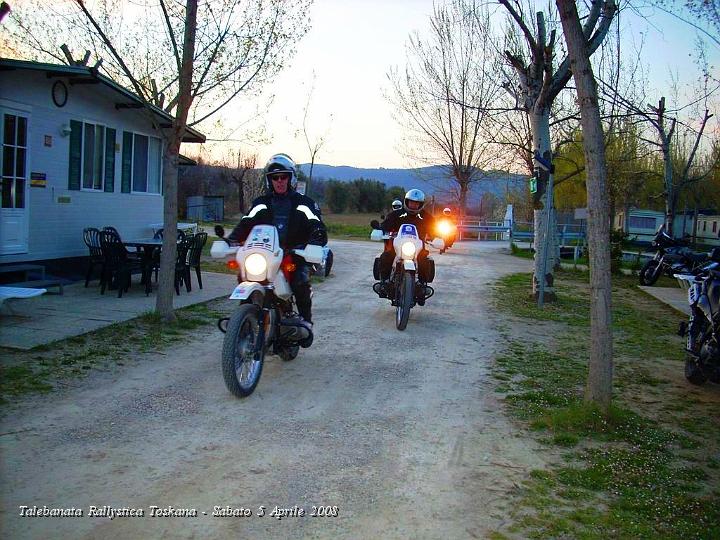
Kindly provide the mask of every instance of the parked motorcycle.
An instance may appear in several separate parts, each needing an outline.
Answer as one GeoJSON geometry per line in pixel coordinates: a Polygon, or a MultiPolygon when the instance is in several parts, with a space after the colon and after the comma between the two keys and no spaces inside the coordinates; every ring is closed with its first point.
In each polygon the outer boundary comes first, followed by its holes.
{"type": "MultiPolygon", "coordinates": [[[[406,328],[409,318],[411,308],[417,304],[424,305],[425,301],[434,294],[434,289],[426,283],[433,282],[435,272],[434,261],[428,257],[424,259],[422,270],[418,266],[418,255],[426,243],[420,237],[414,224],[402,224],[397,234],[387,234],[382,231],[376,219],[370,223],[373,229],[370,240],[379,241],[391,241],[395,252],[395,256],[388,284],[389,290],[382,290],[382,283],[378,282],[373,285],[373,289],[379,296],[389,298],[392,305],[396,307],[396,328],[401,331],[406,328]]],[[[374,261],[373,274],[375,279],[380,281],[380,257],[374,261]]],[[[444,249],[443,239],[435,238],[431,245],[437,249],[444,249]]]]}
{"type": "Polygon", "coordinates": [[[650,286],[656,282],[663,273],[671,277],[676,274],[691,274],[702,266],[707,260],[707,255],[692,252],[685,241],[673,239],[665,231],[664,223],[658,230],[651,244],[657,251],[653,259],[647,261],[640,271],[639,280],[641,285],[650,286]]]}
{"type": "Polygon", "coordinates": [[[239,269],[238,280],[243,279],[235,288],[229,298],[238,302],[238,307],[231,317],[220,319],[218,326],[225,334],[222,353],[222,370],[225,383],[229,391],[237,397],[248,397],[255,389],[260,379],[265,356],[272,346],[272,352],[285,361],[293,360],[298,354],[300,347],[309,347],[313,339],[312,328],[297,315],[290,285],[291,276],[296,269],[293,254],[312,264],[320,264],[324,258],[322,246],[309,245],[284,252],[280,245],[277,229],[271,225],[257,225],[251,231],[243,246],[233,248],[225,239],[223,227],[215,227],[217,235],[224,240],[212,242],[211,253],[212,258],[224,258],[230,255],[236,256],[227,265],[239,269]]]}
{"type": "Polygon", "coordinates": [[[709,380],[715,383],[720,383],[720,248],[714,248],[710,254],[711,262],[696,274],[675,274],[676,278],[688,284],[688,300],[691,310],[689,321],[680,323],[679,335],[687,337],[686,346],[687,355],[685,367],[685,377],[691,384],[700,385],[709,380]]]}

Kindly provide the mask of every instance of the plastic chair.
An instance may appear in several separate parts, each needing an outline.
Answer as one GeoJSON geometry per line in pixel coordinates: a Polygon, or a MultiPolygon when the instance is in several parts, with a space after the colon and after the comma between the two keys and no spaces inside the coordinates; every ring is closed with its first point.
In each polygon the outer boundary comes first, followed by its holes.
{"type": "Polygon", "coordinates": [[[207,233],[201,232],[193,236],[191,244],[188,254],[187,262],[188,268],[188,280],[189,282],[190,269],[195,269],[200,290],[203,288],[201,276],[201,270],[200,266],[203,247],[206,243],[207,239],[207,233]]]}
{"type": "Polygon", "coordinates": [[[138,260],[130,258],[128,252],[117,233],[112,231],[103,229],[100,233],[100,241],[103,260],[103,276],[101,280],[101,294],[104,294],[107,284],[112,282],[114,277],[118,290],[118,298],[122,297],[123,292],[128,291],[131,283],[131,271],[137,269],[142,269],[138,260]]]}
{"type": "Polygon", "coordinates": [[[83,231],[83,239],[89,250],[89,254],[88,267],[86,275],[85,287],[87,288],[92,274],[93,268],[97,265],[99,265],[101,269],[101,282],[104,274],[103,267],[104,259],[103,257],[100,240],[100,231],[96,228],[85,228],[83,231]]]}
{"type": "Polygon", "coordinates": [[[188,252],[191,247],[193,240],[185,238],[177,243],[177,254],[175,270],[175,278],[174,283],[177,296],[180,294],[179,289],[181,284],[184,282],[186,287],[187,292],[191,292],[190,275],[190,268],[187,263],[188,257],[188,252]]]}

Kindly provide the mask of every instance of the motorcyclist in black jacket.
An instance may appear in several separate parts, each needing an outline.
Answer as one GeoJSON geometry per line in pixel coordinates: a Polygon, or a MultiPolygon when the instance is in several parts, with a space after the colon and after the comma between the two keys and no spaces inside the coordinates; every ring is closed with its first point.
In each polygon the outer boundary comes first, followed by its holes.
{"type": "MultiPolygon", "coordinates": [[[[380,229],[389,233],[399,231],[401,225],[408,223],[416,226],[419,236],[422,240],[435,235],[435,219],[432,214],[423,210],[425,202],[425,195],[420,189],[411,189],[405,194],[403,207],[398,210],[393,210],[380,225],[380,229]]],[[[380,289],[384,295],[388,294],[388,284],[395,256],[394,245],[390,242],[385,244],[384,252],[380,256],[380,263],[379,268],[382,285],[380,289]]],[[[424,247],[418,254],[418,267],[422,269],[429,252],[424,247]]],[[[423,278],[421,270],[419,278],[423,278]]]]}
{"type": "MultiPolygon", "coordinates": [[[[327,235],[325,226],[321,218],[320,208],[314,200],[297,192],[295,188],[297,180],[296,165],[288,155],[280,153],[273,156],[269,159],[263,171],[267,193],[254,200],[251,208],[228,237],[229,241],[243,243],[255,225],[265,224],[277,227],[281,247],[286,250],[310,244],[323,246],[327,244],[327,235]]],[[[312,328],[311,297],[311,289],[308,264],[297,255],[293,255],[296,270],[292,275],[290,283],[296,302],[299,314],[312,328]]]]}

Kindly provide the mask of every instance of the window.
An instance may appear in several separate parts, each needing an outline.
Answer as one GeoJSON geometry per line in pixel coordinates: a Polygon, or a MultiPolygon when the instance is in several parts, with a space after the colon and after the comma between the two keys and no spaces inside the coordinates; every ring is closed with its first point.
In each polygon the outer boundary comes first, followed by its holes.
{"type": "Polygon", "coordinates": [[[83,124],[82,161],[82,188],[85,190],[97,190],[99,191],[103,189],[105,146],[105,127],[100,125],[85,123],[83,124]]]}
{"type": "Polygon", "coordinates": [[[704,221],[703,224],[703,231],[704,233],[707,229],[707,221],[704,221]]]}
{"type": "Polygon", "coordinates": [[[629,228],[643,229],[647,229],[656,230],[656,218],[652,217],[647,217],[635,216],[631,215],[628,219],[628,224],[629,228]]]}
{"type": "Polygon", "coordinates": [[[27,145],[27,118],[5,113],[3,123],[1,195],[2,208],[25,208],[26,165],[27,145]]]}
{"type": "Polygon", "coordinates": [[[715,233],[717,232],[717,221],[713,221],[713,225],[712,232],[715,233]]]}
{"type": "Polygon", "coordinates": [[[130,182],[132,187],[131,192],[161,194],[161,142],[159,138],[133,133],[125,132],[124,137],[125,144],[129,143],[129,148],[123,148],[124,156],[131,156],[128,165],[124,170],[125,177],[129,173],[131,177],[130,182]]]}
{"type": "Polygon", "coordinates": [[[70,119],[70,130],[68,180],[68,189],[75,190],[114,192],[115,162],[115,147],[116,131],[106,126],[70,119]]]}

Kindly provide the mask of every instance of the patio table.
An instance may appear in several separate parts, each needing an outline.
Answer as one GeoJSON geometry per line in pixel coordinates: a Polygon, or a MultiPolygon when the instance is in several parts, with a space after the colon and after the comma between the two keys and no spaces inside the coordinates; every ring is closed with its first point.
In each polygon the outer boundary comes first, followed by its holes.
{"type": "Polygon", "coordinates": [[[149,237],[147,238],[124,240],[121,242],[127,247],[136,247],[141,249],[141,259],[142,273],[141,284],[145,284],[145,289],[146,295],[152,291],[151,274],[152,276],[153,263],[155,259],[155,251],[161,249],[163,240],[156,238],[149,237]]]}

